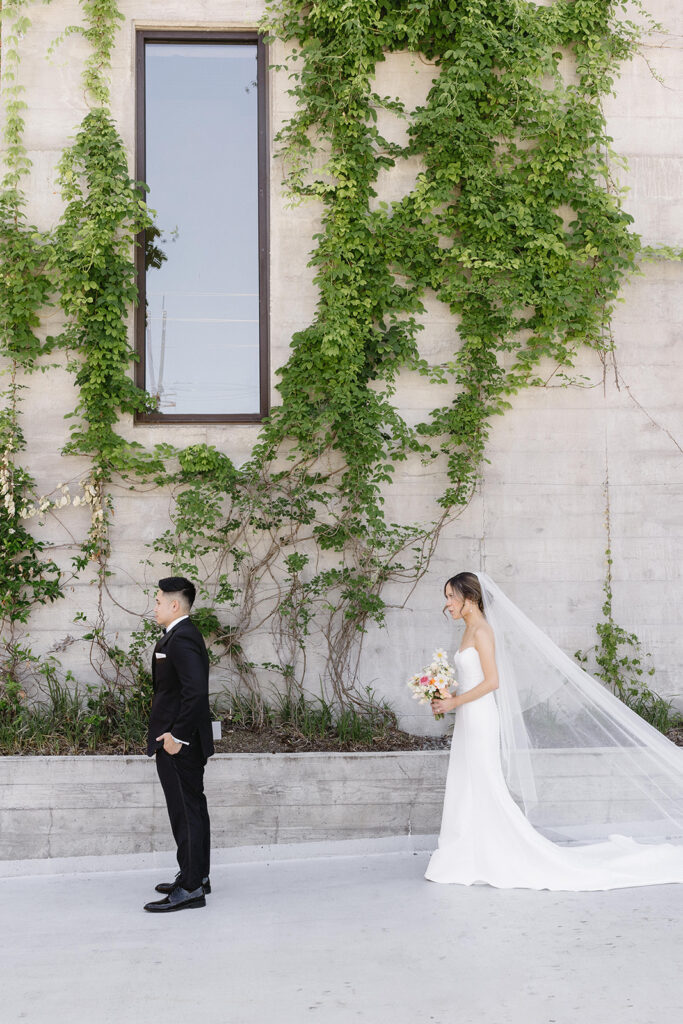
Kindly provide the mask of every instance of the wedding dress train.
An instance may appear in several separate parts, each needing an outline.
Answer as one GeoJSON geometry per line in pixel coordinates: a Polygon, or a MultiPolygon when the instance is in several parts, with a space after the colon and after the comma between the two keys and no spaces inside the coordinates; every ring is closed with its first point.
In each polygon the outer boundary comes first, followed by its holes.
{"type": "MultiPolygon", "coordinates": [[[[456,713],[438,847],[431,858],[425,877],[435,882],[468,884],[487,883],[495,887],[584,891],[683,882],[683,846],[665,842],[651,844],[639,842],[627,835],[611,834],[607,840],[578,846],[560,846],[537,831],[513,798],[507,785],[501,759],[500,722],[497,698],[492,692],[460,706],[456,713]]],[[[484,678],[478,653],[475,647],[467,647],[454,655],[459,694],[477,686],[484,678]]]]}

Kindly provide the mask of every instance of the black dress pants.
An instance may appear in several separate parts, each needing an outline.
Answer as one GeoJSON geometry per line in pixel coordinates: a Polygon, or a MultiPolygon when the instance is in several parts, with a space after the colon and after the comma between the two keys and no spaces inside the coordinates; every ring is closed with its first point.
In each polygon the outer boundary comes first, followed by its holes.
{"type": "Polygon", "coordinates": [[[161,749],[156,754],[157,771],[164,792],[172,831],[177,847],[177,858],[180,871],[179,885],[190,892],[197,889],[209,874],[210,864],[210,824],[206,799],[203,789],[204,762],[199,742],[196,738],[189,746],[183,746],[178,754],[172,756],[161,749]]]}

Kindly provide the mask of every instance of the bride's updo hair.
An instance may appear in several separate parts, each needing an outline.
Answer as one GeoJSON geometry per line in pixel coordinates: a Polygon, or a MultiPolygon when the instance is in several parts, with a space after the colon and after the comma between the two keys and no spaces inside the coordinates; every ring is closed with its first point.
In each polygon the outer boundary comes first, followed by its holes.
{"type": "Polygon", "coordinates": [[[477,576],[472,572],[461,572],[448,579],[444,587],[444,594],[449,584],[453,591],[462,596],[463,601],[470,599],[484,614],[484,603],[482,590],[480,582],[477,576]]]}

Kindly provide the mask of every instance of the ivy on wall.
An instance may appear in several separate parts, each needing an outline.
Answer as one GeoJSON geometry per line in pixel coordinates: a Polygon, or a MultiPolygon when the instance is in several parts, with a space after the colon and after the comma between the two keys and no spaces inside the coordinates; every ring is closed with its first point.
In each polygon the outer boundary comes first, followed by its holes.
{"type": "MultiPolygon", "coordinates": [[[[132,250],[136,233],[152,225],[138,186],[129,178],[125,149],[109,112],[108,74],[119,13],[115,0],[82,0],[83,26],[75,27],[91,44],[83,81],[93,105],[59,166],[65,211],[55,231],[41,236],[31,271],[17,258],[33,296],[24,316],[24,351],[42,355],[35,333],[38,311],[52,289],[66,319],[65,330],[45,347],[67,349],[80,396],[68,451],[90,461],[84,485],[93,522],[75,566],[96,562],[101,594],[97,621],[90,633],[118,669],[126,655],[108,644],[104,602],[109,564],[110,483],[116,478],[151,479],[174,493],[169,527],[155,543],[156,559],[199,580],[204,606],[197,612],[215,654],[257,691],[267,670],[290,687],[306,682],[311,634],[326,645],[325,683],[340,702],[367,700],[355,685],[360,638],[370,622],[383,623],[387,582],[412,586],[425,570],[443,524],[467,505],[480,472],[490,425],[521,388],[543,385],[545,374],[570,368],[580,347],[609,348],[608,322],[620,286],[635,266],[640,244],[608,178],[612,154],[600,103],[613,86],[620,64],[635,52],[639,35],[622,2],[559,0],[545,8],[518,0],[464,0],[382,3],[372,0],[280,0],[268,8],[263,30],[286,45],[296,111],[277,137],[290,197],[320,204],[323,219],[311,260],[320,297],[312,325],[293,336],[290,359],[279,372],[279,398],[247,463],[238,469],[225,454],[205,445],[148,451],[123,439],[116,428],[121,416],[149,407],[150,398],[131,384],[128,315],[135,296],[132,250]],[[431,526],[393,523],[383,506],[397,465],[411,458],[443,471],[444,486],[431,526]],[[425,102],[414,110],[376,92],[374,71],[389,53],[408,50],[434,64],[434,81],[425,102]],[[449,388],[454,397],[417,426],[409,426],[392,400],[399,376],[407,371],[449,388]],[[428,295],[446,304],[454,316],[452,357],[430,366],[418,349],[428,295]],[[398,202],[378,202],[378,177],[408,158],[420,163],[415,186],[398,202]],[[272,633],[273,661],[254,663],[249,639],[268,625],[272,633]],[[391,143],[379,129],[378,111],[405,121],[407,144],[391,143]]],[[[17,110],[8,149],[10,176],[26,172],[17,110]]],[[[6,278],[2,310],[12,311],[21,281],[6,278]]],[[[18,336],[6,327],[5,355],[18,336]]],[[[19,254],[21,231],[6,242],[19,254]]],[[[4,6],[13,16],[23,5],[16,0],[4,6]]]]}
{"type": "Polygon", "coordinates": [[[83,550],[84,561],[105,558],[108,552],[105,487],[114,474],[145,474],[151,459],[140,445],[124,440],[116,429],[120,416],[152,408],[150,396],[136,387],[129,375],[134,356],[129,341],[130,312],[137,299],[135,268],[131,257],[138,233],[152,225],[142,194],[129,175],[127,153],[110,113],[110,91],[107,77],[118,22],[123,20],[116,0],[83,0],[84,25],[65,30],[64,36],[79,32],[92,47],[82,74],[83,87],[94,106],[83,119],[73,144],[66,149],[58,165],[58,182],[66,206],[53,235],[56,293],[65,318],[65,328],[58,337],[48,339],[48,346],[66,349],[79,394],[71,437],[63,453],[88,457],[91,461],[90,484],[96,489],[98,498],[89,539],[83,550]]]}
{"type": "Polygon", "coordinates": [[[0,625],[3,639],[3,674],[12,677],[24,661],[25,651],[16,628],[27,621],[34,607],[61,597],[59,569],[45,550],[45,544],[29,531],[25,514],[27,506],[36,500],[35,481],[20,462],[25,443],[21,422],[22,379],[35,369],[42,347],[36,333],[40,312],[50,291],[50,281],[46,269],[50,256],[50,242],[26,221],[23,183],[31,165],[23,141],[25,101],[18,77],[20,40],[30,25],[23,10],[24,0],[5,0],[3,7],[3,27],[1,80],[4,111],[3,140],[5,171],[0,187],[0,354],[3,358],[0,421],[0,625]]]}
{"type": "Polygon", "coordinates": [[[271,32],[286,41],[297,42],[293,91],[300,108],[280,134],[281,151],[290,169],[287,184],[295,197],[315,196],[324,206],[322,237],[312,259],[321,295],[315,324],[294,338],[294,354],[282,373],[283,404],[274,420],[283,435],[293,436],[304,450],[322,435],[342,451],[349,470],[349,493],[357,503],[359,477],[371,517],[378,484],[368,467],[390,468],[411,449],[446,454],[449,485],[440,501],[446,510],[466,503],[477,475],[492,414],[504,412],[510,394],[539,381],[537,367],[546,356],[567,367],[580,345],[605,346],[605,325],[625,274],[633,268],[639,242],[629,229],[631,219],[605,187],[610,149],[599,99],[612,88],[618,64],[633,52],[635,26],[615,19],[621,4],[577,0],[540,8],[518,0],[380,4],[374,2],[305,4],[285,1],[271,8],[271,32]],[[386,52],[406,49],[422,52],[438,72],[425,104],[409,114],[396,102],[373,93],[373,71],[386,52]],[[452,381],[455,398],[411,432],[387,399],[387,391],[369,390],[369,380],[391,384],[406,366],[452,381]],[[452,362],[428,369],[418,358],[416,316],[428,288],[458,317],[452,362]],[[378,172],[403,157],[419,157],[423,167],[414,189],[401,200],[378,210],[372,208],[378,172]],[[382,138],[376,126],[376,109],[384,107],[405,115],[410,144],[402,151],[382,138]],[[576,81],[566,85],[560,73],[562,54],[573,54],[576,81]],[[317,148],[331,152],[321,175],[310,171],[317,148]]]}

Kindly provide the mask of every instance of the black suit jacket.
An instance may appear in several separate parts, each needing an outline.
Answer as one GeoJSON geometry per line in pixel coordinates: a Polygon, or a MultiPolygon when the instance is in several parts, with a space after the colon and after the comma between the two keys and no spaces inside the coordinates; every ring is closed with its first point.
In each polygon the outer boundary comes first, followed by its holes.
{"type": "Polygon", "coordinates": [[[147,752],[150,757],[164,744],[155,738],[165,732],[170,732],[177,739],[199,744],[205,762],[214,752],[211,718],[208,696],[209,660],[203,636],[188,617],[176,625],[156,643],[153,656],[152,675],[154,693],[149,722],[147,752]]]}

